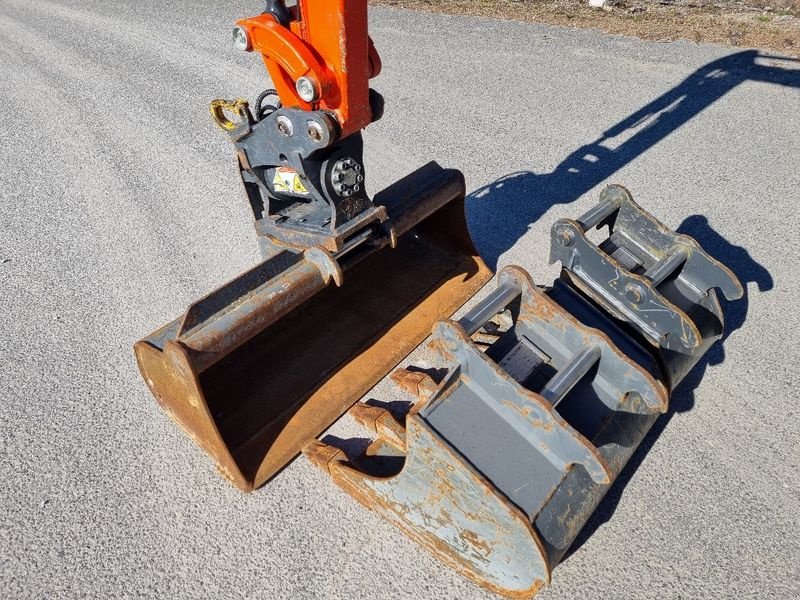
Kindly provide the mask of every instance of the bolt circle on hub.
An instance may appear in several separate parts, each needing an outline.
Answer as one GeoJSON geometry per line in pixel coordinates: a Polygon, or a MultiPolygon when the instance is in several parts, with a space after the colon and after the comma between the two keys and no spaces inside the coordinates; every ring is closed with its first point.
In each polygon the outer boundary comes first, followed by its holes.
{"type": "Polygon", "coordinates": [[[331,171],[330,178],[333,189],[339,196],[345,197],[349,197],[361,190],[361,183],[365,179],[361,173],[363,168],[358,162],[347,156],[336,161],[331,171]]]}

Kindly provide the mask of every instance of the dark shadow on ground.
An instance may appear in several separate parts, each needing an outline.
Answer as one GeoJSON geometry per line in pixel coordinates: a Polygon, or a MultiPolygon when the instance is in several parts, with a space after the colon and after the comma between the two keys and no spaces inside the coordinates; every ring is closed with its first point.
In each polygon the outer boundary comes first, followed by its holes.
{"type": "MultiPolygon", "coordinates": [[[[485,261],[496,269],[499,257],[514,245],[541,216],[554,205],[573,202],[667,137],[743,82],[754,81],[796,88],[800,88],[799,60],[762,54],[753,49],[730,55],[705,65],[672,89],[605,131],[598,139],[577,149],[563,160],[552,173],[539,174],[525,171],[509,174],[469,194],[467,205],[469,227],[485,261]]],[[[611,518],[628,482],[632,479],[647,454],[675,415],[692,410],[695,400],[694,391],[701,382],[707,366],[721,364],[725,360],[724,340],[744,324],[749,304],[747,290],[744,298],[734,302],[721,301],[726,321],[726,332],[721,342],[713,346],[679,386],[672,397],[669,412],[657,421],[565,556],[565,561],[604,523],[611,518]]],[[[710,225],[706,217],[695,214],[684,221],[677,231],[693,236],[713,256],[734,271],[744,286],[752,282],[761,293],[773,288],[773,280],[767,269],[752,259],[746,249],[730,243],[710,225]]]]}
{"type": "Polygon", "coordinates": [[[551,206],[573,202],[654,146],[743,82],[756,81],[800,88],[800,69],[790,67],[799,60],[764,55],[752,49],[727,56],[702,67],[672,89],[605,131],[598,139],[579,148],[564,159],[552,173],[540,174],[526,171],[511,173],[471,193],[467,199],[468,227],[486,263],[496,269],[498,257],[513,246],[527,231],[551,206]],[[758,59],[784,62],[788,68],[759,64],[758,59]]]}
{"type": "Polygon", "coordinates": [[[753,259],[746,249],[730,243],[710,225],[706,217],[701,215],[694,215],[684,220],[677,231],[700,240],[706,251],[733,271],[745,288],[745,294],[741,299],[731,302],[726,301],[723,296],[719,296],[725,319],[725,332],[721,340],[713,346],[680,384],[672,396],[668,412],[657,420],[587,523],[581,531],[563,559],[566,560],[591,537],[599,527],[611,519],[627,485],[631,481],[650,450],[676,414],[690,411],[695,405],[695,390],[703,380],[707,366],[721,364],[725,359],[724,341],[744,324],[748,312],[750,291],[755,288],[760,292],[767,292],[774,287],[773,279],[767,269],[753,259]]]}

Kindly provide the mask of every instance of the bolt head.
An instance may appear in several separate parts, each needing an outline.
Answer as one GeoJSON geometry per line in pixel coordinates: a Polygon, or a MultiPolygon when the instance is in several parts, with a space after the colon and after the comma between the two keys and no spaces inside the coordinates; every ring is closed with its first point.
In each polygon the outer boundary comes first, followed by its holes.
{"type": "Polygon", "coordinates": [[[311,78],[303,76],[296,81],[296,90],[301,99],[307,102],[315,102],[319,97],[316,84],[314,82],[311,78]]]}
{"type": "Polygon", "coordinates": [[[644,297],[644,291],[640,285],[636,284],[629,284],[626,288],[626,296],[628,300],[635,304],[640,304],[644,297]]]}
{"type": "Polygon", "coordinates": [[[316,142],[318,142],[322,140],[324,136],[324,131],[321,125],[315,121],[307,121],[307,133],[310,139],[316,142]]]}
{"type": "Polygon", "coordinates": [[[563,246],[567,247],[571,246],[574,242],[574,233],[570,229],[566,228],[562,228],[557,231],[557,239],[559,244],[563,246]]]}
{"type": "Polygon", "coordinates": [[[248,35],[245,29],[240,26],[235,26],[232,33],[233,40],[233,44],[236,49],[243,51],[250,51],[252,48],[250,40],[248,35]]]}
{"type": "Polygon", "coordinates": [[[279,132],[283,135],[287,137],[293,135],[293,126],[291,120],[285,116],[282,115],[277,117],[276,121],[276,125],[279,132]]]}

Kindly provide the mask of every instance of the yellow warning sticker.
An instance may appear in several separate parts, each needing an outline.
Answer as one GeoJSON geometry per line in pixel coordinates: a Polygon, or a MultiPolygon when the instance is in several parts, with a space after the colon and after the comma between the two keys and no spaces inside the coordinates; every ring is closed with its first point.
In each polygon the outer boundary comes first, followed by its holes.
{"type": "Polygon", "coordinates": [[[280,167],[276,169],[273,181],[273,187],[276,192],[282,192],[298,194],[309,194],[308,190],[303,184],[300,176],[295,170],[285,167],[280,167]]]}

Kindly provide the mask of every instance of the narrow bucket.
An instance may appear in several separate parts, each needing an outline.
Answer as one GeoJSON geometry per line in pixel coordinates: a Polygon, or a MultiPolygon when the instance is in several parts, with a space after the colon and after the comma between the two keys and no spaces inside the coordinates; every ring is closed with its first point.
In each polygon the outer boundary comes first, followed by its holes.
{"type": "Polygon", "coordinates": [[[356,402],[429,335],[435,322],[452,315],[492,277],[492,271],[480,260],[468,234],[464,213],[464,182],[462,174],[431,163],[376,195],[374,203],[386,206],[396,247],[366,247],[339,259],[318,248],[307,250],[286,248],[190,307],[187,313],[138,342],[134,347],[141,373],[161,406],[216,462],[220,471],[242,490],[249,491],[266,483],[356,402]]]}

